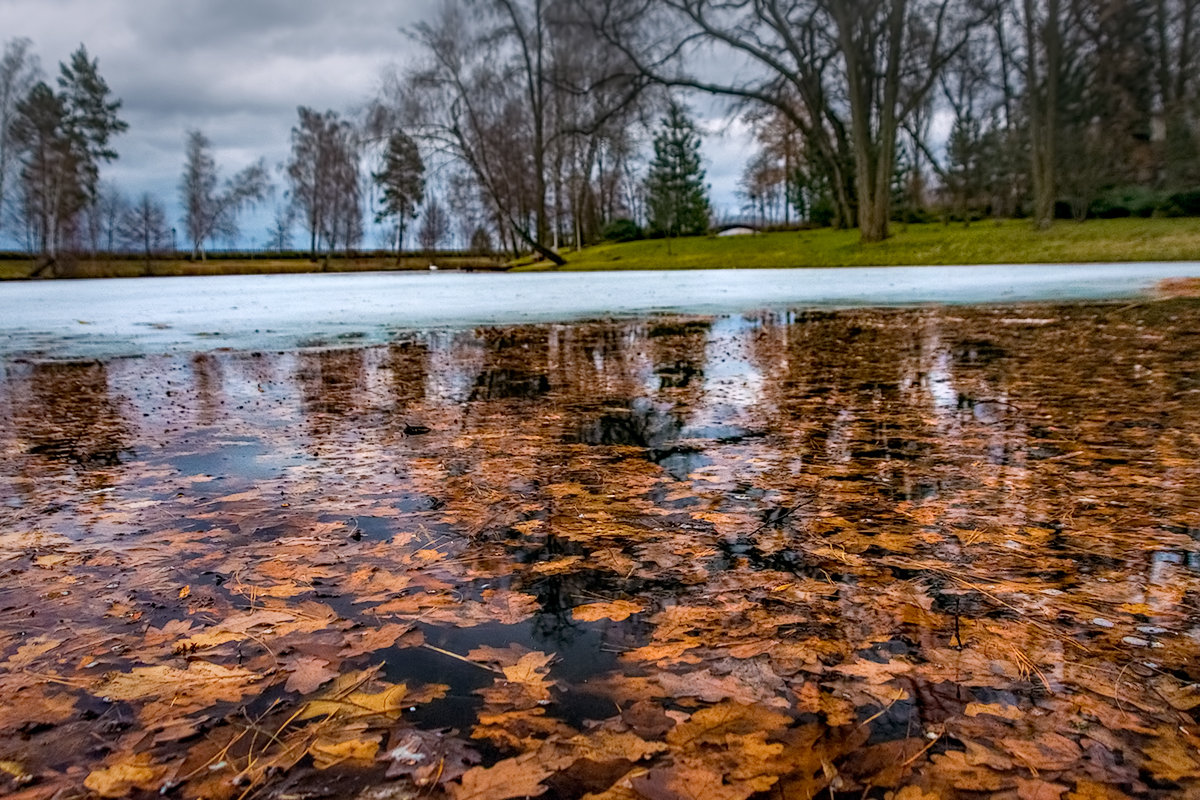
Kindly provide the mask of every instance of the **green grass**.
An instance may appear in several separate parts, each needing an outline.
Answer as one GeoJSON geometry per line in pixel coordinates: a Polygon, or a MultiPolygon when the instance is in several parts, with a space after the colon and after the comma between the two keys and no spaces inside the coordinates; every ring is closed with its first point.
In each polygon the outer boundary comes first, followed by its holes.
{"type": "MultiPolygon", "coordinates": [[[[861,245],[857,231],[819,230],[736,237],[696,237],[670,240],[657,240],[601,245],[567,253],[565,271],[656,269],[786,268],[853,266],[892,266],[1200,260],[1200,218],[1092,220],[1084,223],[1060,222],[1047,232],[1035,232],[1027,221],[979,222],[967,227],[960,224],[894,225],[892,239],[873,245],[861,245]]],[[[294,273],[322,271],[322,265],[305,259],[262,259],[193,261],[165,259],[152,261],[148,273],[146,263],[138,259],[81,261],[71,267],[70,277],[117,277],[294,273]]],[[[408,258],[399,267],[392,258],[333,259],[327,271],[427,270],[429,257],[408,258]]],[[[36,266],[34,261],[0,260],[0,280],[28,278],[36,266]]],[[[442,268],[497,266],[486,259],[437,257],[442,268]]],[[[546,263],[519,262],[513,271],[536,271],[554,269],[546,263]]]]}
{"type": "MultiPolygon", "coordinates": [[[[1084,223],[1059,222],[1049,231],[1039,232],[1023,221],[977,222],[968,227],[958,224],[894,225],[892,238],[880,244],[860,245],[858,231],[819,230],[733,237],[698,237],[670,240],[653,240],[590,247],[569,256],[567,266],[558,269],[576,271],[646,269],[778,268],[853,266],[892,266],[1200,260],[1200,218],[1091,220],[1084,223]]],[[[553,269],[546,264],[516,267],[520,271],[553,269]]]]}

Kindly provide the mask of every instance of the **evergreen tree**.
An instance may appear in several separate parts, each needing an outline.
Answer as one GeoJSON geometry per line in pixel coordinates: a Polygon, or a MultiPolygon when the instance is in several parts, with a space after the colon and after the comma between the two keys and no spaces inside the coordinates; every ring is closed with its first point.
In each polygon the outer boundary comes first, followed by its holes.
{"type": "Polygon", "coordinates": [[[653,231],[667,236],[703,234],[709,227],[710,209],[700,156],[700,138],[694,124],[680,105],[672,102],[653,143],[655,153],[646,183],[649,224],[653,231]]]}
{"type": "Polygon", "coordinates": [[[117,116],[122,102],[111,99],[108,85],[98,73],[97,61],[89,57],[82,45],[71,57],[69,64],[60,64],[59,92],[55,93],[45,82],[38,82],[16,106],[9,133],[21,157],[21,179],[26,220],[39,250],[52,262],[63,245],[69,241],[81,212],[97,201],[100,165],[118,158],[109,141],[113,136],[126,130],[129,126],[117,116]]]}
{"type": "Polygon", "coordinates": [[[23,156],[21,173],[23,210],[35,245],[41,254],[53,258],[65,236],[64,230],[84,206],[85,198],[79,181],[80,165],[85,157],[68,128],[69,112],[63,99],[44,82],[39,82],[31,89],[26,98],[17,103],[15,118],[11,127],[12,139],[23,156]]]}
{"type": "Polygon", "coordinates": [[[425,168],[416,142],[404,132],[396,131],[389,139],[380,171],[372,176],[382,191],[382,207],[376,218],[377,223],[392,219],[396,221],[396,247],[398,258],[403,245],[406,222],[415,218],[425,190],[425,168]]]}
{"type": "Polygon", "coordinates": [[[58,81],[61,97],[69,113],[68,129],[84,156],[80,165],[79,177],[82,191],[90,201],[96,199],[100,164],[114,161],[119,156],[109,143],[112,137],[127,130],[129,125],[117,116],[123,102],[109,98],[111,93],[108,84],[98,73],[98,60],[90,58],[85,47],[81,45],[71,56],[69,64],[61,63],[58,81]]]}

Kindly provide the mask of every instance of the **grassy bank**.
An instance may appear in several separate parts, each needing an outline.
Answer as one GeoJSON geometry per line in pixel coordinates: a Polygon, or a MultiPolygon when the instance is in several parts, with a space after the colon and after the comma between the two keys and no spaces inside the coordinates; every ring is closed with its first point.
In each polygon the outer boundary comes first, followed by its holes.
{"type": "MultiPolygon", "coordinates": [[[[819,230],[732,237],[695,237],[669,241],[653,240],[590,247],[569,256],[566,270],[670,269],[946,265],[1200,260],[1200,218],[1091,220],[1084,223],[1060,222],[1047,232],[1034,231],[1026,221],[979,222],[970,226],[933,224],[894,226],[894,237],[880,244],[861,245],[857,231],[819,230]]],[[[544,265],[517,267],[521,270],[547,269],[544,265]]]]}
{"type": "MultiPolygon", "coordinates": [[[[894,226],[892,239],[879,244],[861,245],[857,231],[819,230],[732,237],[698,237],[601,245],[566,254],[568,262],[563,271],[658,269],[769,268],[1160,261],[1200,260],[1200,218],[1091,220],[1084,223],[1061,222],[1045,233],[1035,231],[1024,221],[982,222],[969,226],[933,224],[894,226]]],[[[432,260],[444,269],[497,269],[503,265],[486,258],[442,255],[406,257],[399,265],[392,257],[335,258],[327,265],[305,259],[213,259],[203,262],[180,259],[79,261],[60,270],[57,277],[83,278],[374,271],[393,270],[427,270],[432,260]]],[[[0,280],[28,278],[37,266],[33,260],[0,260],[0,280]]],[[[547,263],[517,265],[514,271],[536,271],[552,269],[547,263]]]]}
{"type": "MultiPolygon", "coordinates": [[[[428,270],[431,263],[429,255],[403,259],[399,264],[394,257],[374,257],[331,260],[328,265],[306,259],[213,259],[206,261],[191,261],[184,259],[155,259],[148,262],[143,259],[114,259],[82,260],[61,265],[57,273],[48,277],[93,278],[194,276],[203,275],[267,274],[327,272],[393,271],[428,270]]],[[[495,269],[501,265],[491,259],[465,256],[451,257],[440,256],[431,260],[443,269],[495,269]]],[[[30,260],[0,260],[0,280],[16,280],[28,278],[37,269],[37,262],[30,260]]]]}

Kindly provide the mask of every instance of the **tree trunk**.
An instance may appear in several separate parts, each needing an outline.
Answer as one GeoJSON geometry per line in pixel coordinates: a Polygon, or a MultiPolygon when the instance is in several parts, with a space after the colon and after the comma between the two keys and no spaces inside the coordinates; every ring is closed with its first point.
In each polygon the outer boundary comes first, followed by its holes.
{"type": "Polygon", "coordinates": [[[1031,175],[1034,193],[1033,221],[1036,228],[1043,231],[1053,225],[1057,194],[1056,153],[1058,88],[1061,66],[1061,44],[1059,26],[1059,0],[1048,0],[1046,21],[1039,35],[1033,0],[1024,0],[1025,21],[1027,89],[1029,100],[1031,147],[1031,175]],[[1039,54],[1045,52],[1046,73],[1044,77],[1039,74],[1039,54]],[[1037,47],[1039,37],[1043,48],[1037,47]]]}

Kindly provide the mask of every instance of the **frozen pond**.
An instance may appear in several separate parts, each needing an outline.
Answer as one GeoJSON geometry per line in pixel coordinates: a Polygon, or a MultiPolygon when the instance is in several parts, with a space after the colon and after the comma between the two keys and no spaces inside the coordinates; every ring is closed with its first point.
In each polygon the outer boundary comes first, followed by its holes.
{"type": "Polygon", "coordinates": [[[1108,299],[1138,296],[1165,278],[1200,276],[1200,263],[1152,264],[689,271],[495,275],[396,273],[202,277],[0,284],[0,358],[21,355],[56,358],[99,357],[221,349],[286,349],[351,342],[383,343],[398,331],[623,317],[662,311],[705,314],[819,306],[837,307],[1108,299]]]}

